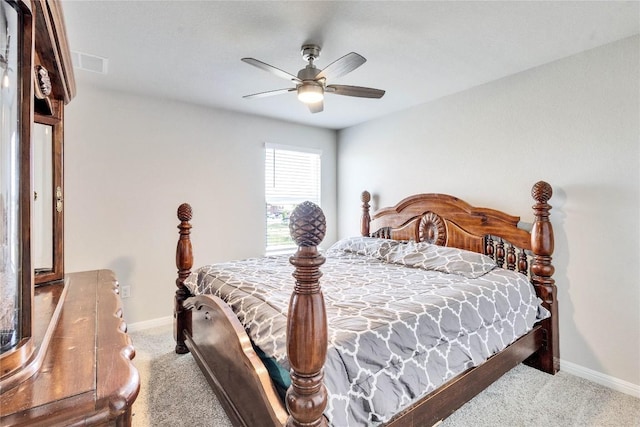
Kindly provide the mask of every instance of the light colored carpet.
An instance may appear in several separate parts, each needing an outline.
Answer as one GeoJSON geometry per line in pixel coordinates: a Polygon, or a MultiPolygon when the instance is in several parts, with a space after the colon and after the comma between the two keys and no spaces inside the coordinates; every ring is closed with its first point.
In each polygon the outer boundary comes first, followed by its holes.
{"type": "MultiPolygon", "coordinates": [[[[499,426],[602,427],[606,426],[625,427],[640,427],[640,400],[577,377],[561,372],[553,377],[522,365],[512,370],[483,392],[441,423],[439,427],[492,427],[499,426]]],[[[226,427],[231,425],[227,417],[191,355],[175,355],[171,325],[130,333],[136,350],[135,365],[140,370],[141,386],[140,394],[133,406],[133,427],[180,426],[226,427]]]]}

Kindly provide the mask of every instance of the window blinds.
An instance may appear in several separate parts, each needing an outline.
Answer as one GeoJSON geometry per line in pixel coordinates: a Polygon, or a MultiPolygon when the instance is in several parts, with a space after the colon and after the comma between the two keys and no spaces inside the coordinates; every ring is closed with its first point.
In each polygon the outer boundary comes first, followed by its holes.
{"type": "Polygon", "coordinates": [[[289,215],[296,205],[304,201],[310,201],[316,204],[320,205],[321,153],[317,151],[270,145],[265,145],[265,189],[266,211],[266,249],[268,253],[293,248],[295,246],[289,235],[288,223],[289,215]]]}

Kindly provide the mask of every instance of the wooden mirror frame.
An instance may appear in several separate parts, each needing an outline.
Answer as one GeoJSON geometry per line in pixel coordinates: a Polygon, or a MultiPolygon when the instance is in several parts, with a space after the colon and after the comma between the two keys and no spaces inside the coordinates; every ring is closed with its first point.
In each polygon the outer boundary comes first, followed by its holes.
{"type": "Polygon", "coordinates": [[[44,115],[36,111],[33,122],[51,126],[52,130],[52,189],[53,199],[51,208],[52,222],[52,268],[39,268],[34,264],[34,281],[36,285],[62,280],[64,279],[64,196],[63,173],[63,146],[64,142],[63,117],[63,104],[58,100],[51,100],[53,115],[44,115]]]}
{"type": "Polygon", "coordinates": [[[36,98],[33,102],[34,113],[34,121],[38,123],[49,124],[53,126],[53,147],[54,175],[53,190],[54,200],[52,209],[53,221],[53,269],[39,269],[35,270],[34,278],[35,284],[41,284],[64,280],[64,244],[63,229],[64,219],[63,212],[56,213],[55,204],[56,188],[60,186],[62,198],[64,196],[63,177],[63,137],[64,107],[75,95],[76,90],[71,58],[64,25],[61,7],[58,1],[50,0],[31,0],[35,21],[34,41],[35,46],[33,67],[30,72],[34,77],[34,86],[36,98]],[[46,78],[40,81],[39,67],[46,69],[46,78]]]}

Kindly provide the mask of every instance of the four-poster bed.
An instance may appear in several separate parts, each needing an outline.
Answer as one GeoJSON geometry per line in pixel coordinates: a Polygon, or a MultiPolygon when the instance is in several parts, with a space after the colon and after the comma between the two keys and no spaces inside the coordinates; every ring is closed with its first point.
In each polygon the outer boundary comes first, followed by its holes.
{"type": "MultiPolygon", "coordinates": [[[[302,203],[291,217],[290,230],[299,250],[291,258],[289,309],[275,308],[277,300],[283,301],[282,288],[277,281],[268,292],[258,286],[233,288],[223,302],[221,290],[238,281],[230,276],[220,280],[209,266],[191,274],[193,259],[190,237],[191,206],[183,203],[178,210],[180,236],[176,254],[178,274],[174,316],[176,353],[191,352],[234,425],[268,425],[381,424],[392,426],[429,426],[446,417],[517,364],[523,362],[554,375],[559,369],[559,355],[556,289],[552,274],[553,231],[549,218],[551,185],[540,181],[532,188],[534,219],[531,232],[518,227],[519,218],[491,209],[474,207],[450,195],[424,194],[408,197],[395,206],[369,214],[370,193],[362,193],[362,238],[339,243],[321,255],[318,249],[326,228],[323,212],[314,204],[302,203]],[[354,340],[369,353],[384,353],[395,344],[370,347],[369,335],[384,336],[388,324],[411,325],[450,311],[455,312],[464,334],[445,325],[436,325],[436,350],[425,350],[419,339],[406,358],[393,348],[386,358],[397,365],[378,370],[362,364],[378,364],[357,354],[351,367],[345,361],[360,350],[346,349],[336,357],[335,352],[350,345],[336,338],[339,324],[347,322],[342,335],[358,322],[376,325],[373,331],[354,332],[354,340]],[[446,295],[435,298],[444,305],[437,308],[432,296],[422,299],[420,279],[403,288],[380,284],[374,279],[355,291],[356,283],[346,282],[333,257],[361,265],[363,251],[375,259],[358,276],[398,269],[412,277],[423,268],[438,277],[446,295]],[[406,375],[402,380],[401,402],[391,415],[378,408],[386,404],[374,396],[377,388],[397,373],[418,365],[413,359],[430,358],[446,367],[440,372],[413,370],[409,376],[429,383],[442,372],[441,382],[424,388],[429,393],[414,396],[414,385],[406,385],[406,375]],[[508,300],[527,300],[527,290],[502,290],[486,283],[492,275],[524,277],[536,304],[541,299],[543,309],[512,307],[502,323],[488,326],[476,319],[481,332],[468,331],[469,319],[484,315],[488,299],[500,306],[508,300]],[[366,371],[374,380],[350,380],[347,393],[363,401],[364,413],[350,412],[343,417],[340,405],[351,406],[337,390],[334,365],[344,358],[347,377],[359,376],[366,371]],[[384,313],[362,320],[360,314],[373,308],[346,299],[340,292],[367,293],[383,292],[384,313]],[[407,317],[404,295],[393,295],[396,290],[429,309],[407,317]],[[253,316],[257,306],[269,306],[267,326],[254,324],[253,316]],[[464,361],[455,371],[451,360],[439,362],[440,354],[460,352],[464,361]],[[474,337],[487,352],[479,362],[474,352],[467,335],[474,337]],[[450,294],[463,288],[463,302],[451,302],[450,294]],[[479,312],[464,316],[461,306],[476,306],[479,312]],[[270,348],[270,340],[286,335],[285,341],[270,348]],[[384,377],[376,375],[386,369],[394,371],[384,377]],[[470,270],[451,271],[453,264],[470,270]],[[273,299],[253,300],[262,293],[273,299]],[[282,317],[286,320],[286,328],[277,326],[282,317]],[[349,314],[337,319],[336,312],[349,314]]],[[[230,270],[249,270],[250,275],[277,277],[276,259],[224,266],[230,270]]],[[[492,312],[488,316],[490,322],[499,316],[492,312]]],[[[389,329],[388,336],[400,333],[389,329]]]]}

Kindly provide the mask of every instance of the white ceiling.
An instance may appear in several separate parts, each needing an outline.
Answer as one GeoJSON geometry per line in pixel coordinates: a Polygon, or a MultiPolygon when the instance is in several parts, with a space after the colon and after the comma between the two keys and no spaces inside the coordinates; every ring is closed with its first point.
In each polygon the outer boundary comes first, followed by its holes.
{"type": "Polygon", "coordinates": [[[66,0],[62,3],[71,50],[108,58],[107,75],[80,70],[75,71],[79,92],[85,82],[105,88],[165,98],[334,129],[340,129],[414,106],[595,47],[640,33],[640,3],[636,1],[553,1],[549,2],[483,1],[338,1],[112,1],[88,1],[66,0]],[[300,54],[301,44],[310,42],[322,45],[322,53],[316,64],[320,69],[352,50],[368,58],[365,64],[348,75],[327,83],[367,86],[387,90],[385,96],[378,100],[326,95],[324,112],[311,114],[292,92],[268,98],[242,99],[242,95],[294,86],[286,81],[240,61],[244,57],[252,57],[294,74],[306,64],[300,54]]]}

